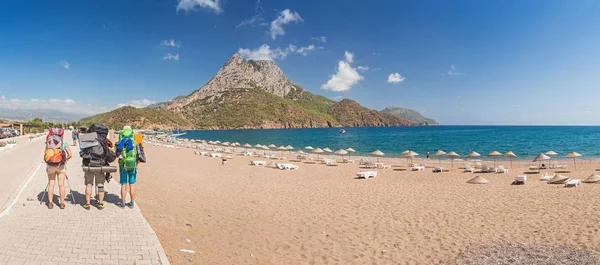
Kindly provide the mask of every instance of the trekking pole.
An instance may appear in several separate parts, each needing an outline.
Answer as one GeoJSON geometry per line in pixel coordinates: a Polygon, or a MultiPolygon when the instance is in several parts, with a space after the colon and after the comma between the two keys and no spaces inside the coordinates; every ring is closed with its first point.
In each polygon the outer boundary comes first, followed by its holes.
{"type": "Polygon", "coordinates": [[[76,202],[73,194],[72,187],[70,183],[70,181],[68,177],[66,164],[65,165],[65,178],[69,186],[69,192],[72,198],[73,205],[74,204],[76,204],[76,202]]]}

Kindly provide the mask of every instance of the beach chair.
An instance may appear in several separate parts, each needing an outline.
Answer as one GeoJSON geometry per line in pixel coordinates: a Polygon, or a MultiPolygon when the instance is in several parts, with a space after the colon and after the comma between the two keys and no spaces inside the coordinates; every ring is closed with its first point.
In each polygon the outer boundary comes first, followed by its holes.
{"type": "Polygon", "coordinates": [[[365,165],[369,163],[369,164],[372,163],[371,160],[367,159],[360,159],[359,164],[360,165],[365,165]]]}
{"type": "Polygon", "coordinates": [[[377,176],[377,171],[366,171],[362,172],[359,172],[355,175],[359,178],[365,179],[374,178],[377,176]]]}
{"type": "Polygon", "coordinates": [[[276,167],[280,169],[281,170],[295,170],[299,169],[299,166],[291,164],[277,163],[275,163],[276,167]]]}
{"type": "Polygon", "coordinates": [[[569,187],[577,187],[578,185],[582,183],[581,179],[572,179],[566,182],[564,187],[566,188],[569,187]]]}
{"type": "Polygon", "coordinates": [[[243,156],[252,156],[253,153],[251,152],[243,152],[243,154],[242,152],[243,156]]]}
{"type": "Polygon", "coordinates": [[[537,170],[540,168],[537,166],[529,166],[529,168],[527,169],[532,170],[537,170]]]}
{"type": "Polygon", "coordinates": [[[487,165],[482,165],[481,168],[480,172],[483,173],[488,173],[495,172],[495,169],[490,167],[487,165]]]}
{"type": "Polygon", "coordinates": [[[218,158],[222,157],[222,154],[221,153],[210,153],[209,156],[215,158],[216,157],[220,157],[218,158]]]}
{"type": "Polygon", "coordinates": [[[432,171],[435,173],[440,173],[444,171],[444,167],[442,166],[437,166],[439,167],[435,167],[432,171]]]}
{"type": "Polygon", "coordinates": [[[354,160],[348,159],[343,159],[343,163],[354,163],[354,160]]]}
{"type": "Polygon", "coordinates": [[[554,176],[554,174],[545,173],[541,175],[540,178],[541,181],[547,181],[553,178],[554,176]]]}
{"type": "Polygon", "coordinates": [[[527,180],[527,176],[525,175],[519,175],[515,177],[514,185],[515,184],[525,184],[527,180]]]}
{"type": "Polygon", "coordinates": [[[412,167],[412,171],[423,171],[425,168],[425,166],[419,165],[415,165],[412,167]]]}
{"type": "Polygon", "coordinates": [[[266,161],[256,160],[252,160],[250,161],[251,165],[258,166],[262,165],[266,165],[266,161]]]}
{"type": "Polygon", "coordinates": [[[475,169],[471,164],[467,164],[466,166],[465,164],[464,172],[468,172],[473,173],[475,169]]]}
{"type": "Polygon", "coordinates": [[[496,173],[508,173],[508,169],[507,169],[503,167],[505,166],[501,165],[496,169],[496,173]]]}
{"type": "Polygon", "coordinates": [[[376,165],[378,169],[387,169],[392,167],[390,165],[386,165],[382,163],[377,163],[376,165]]]}
{"type": "Polygon", "coordinates": [[[374,163],[370,161],[364,164],[363,165],[364,168],[377,168],[377,165],[374,163]]]}

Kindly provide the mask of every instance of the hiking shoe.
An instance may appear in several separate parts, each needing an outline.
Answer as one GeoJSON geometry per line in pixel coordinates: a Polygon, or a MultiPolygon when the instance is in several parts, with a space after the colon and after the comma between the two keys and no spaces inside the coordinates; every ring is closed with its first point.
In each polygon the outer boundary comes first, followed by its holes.
{"type": "Polygon", "coordinates": [[[84,204],[83,207],[84,209],[89,210],[90,210],[91,206],[90,204],[84,204]]]}
{"type": "Polygon", "coordinates": [[[126,203],[122,202],[120,202],[119,205],[119,207],[124,208],[126,207],[126,203]]]}
{"type": "Polygon", "coordinates": [[[97,209],[98,208],[100,210],[101,210],[105,208],[104,203],[98,203],[97,209]]]}
{"type": "Polygon", "coordinates": [[[48,209],[52,209],[53,207],[53,203],[49,202],[47,204],[48,209]]]}
{"type": "Polygon", "coordinates": [[[66,204],[63,203],[59,204],[59,208],[62,209],[66,208],[65,207],[65,205],[66,204]]]}
{"type": "Polygon", "coordinates": [[[134,200],[133,202],[132,200],[131,202],[127,204],[128,207],[132,209],[134,208],[135,204],[134,200]]]}

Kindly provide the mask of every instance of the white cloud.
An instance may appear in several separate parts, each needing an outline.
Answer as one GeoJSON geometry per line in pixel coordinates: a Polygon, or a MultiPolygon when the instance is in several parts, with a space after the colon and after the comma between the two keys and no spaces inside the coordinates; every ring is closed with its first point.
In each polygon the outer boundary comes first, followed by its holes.
{"type": "Polygon", "coordinates": [[[317,47],[313,44],[303,47],[298,47],[292,44],[289,44],[288,47],[282,48],[278,48],[272,49],[268,44],[264,44],[259,47],[255,49],[239,48],[238,52],[242,57],[253,60],[269,60],[273,61],[277,59],[285,59],[290,52],[300,54],[304,56],[307,56],[309,52],[313,51],[317,49],[321,49],[323,47],[317,47]]]}
{"type": "Polygon", "coordinates": [[[405,77],[404,77],[398,73],[393,73],[389,75],[388,78],[387,82],[390,83],[399,83],[404,81],[405,79],[405,77]]]}
{"type": "Polygon", "coordinates": [[[315,49],[315,45],[312,44],[305,47],[302,47],[296,50],[295,52],[299,53],[297,54],[302,54],[303,56],[307,56],[308,52],[313,51],[315,49]]]}
{"type": "Polygon", "coordinates": [[[180,48],[181,43],[179,42],[174,41],[176,40],[171,39],[169,40],[163,40],[165,41],[161,42],[161,45],[169,47],[175,47],[180,48]]]}
{"type": "Polygon", "coordinates": [[[327,38],[324,36],[319,36],[315,37],[312,37],[312,39],[320,42],[325,43],[327,42],[327,38]]]}
{"type": "Polygon", "coordinates": [[[69,62],[65,61],[61,61],[60,63],[59,61],[59,65],[65,69],[68,69],[66,70],[70,69],[70,65],[69,62]]]}
{"type": "Polygon", "coordinates": [[[0,108],[12,110],[25,111],[59,111],[64,113],[75,114],[82,116],[88,116],[107,111],[110,110],[104,107],[94,106],[77,102],[71,99],[20,99],[7,99],[4,95],[0,99],[0,108]]]}
{"type": "Polygon", "coordinates": [[[270,60],[272,61],[276,59],[284,59],[287,55],[290,47],[283,49],[277,48],[272,50],[269,45],[263,44],[258,48],[253,50],[244,48],[239,48],[238,52],[242,57],[253,60],[270,60]]]}
{"type": "Polygon", "coordinates": [[[252,17],[244,20],[237,25],[236,24],[236,28],[239,28],[245,26],[249,26],[253,27],[260,26],[268,26],[269,24],[264,22],[264,17],[263,19],[262,14],[257,14],[252,17]]]}
{"type": "Polygon", "coordinates": [[[279,16],[273,21],[271,23],[270,31],[272,39],[276,39],[278,35],[284,36],[285,32],[283,26],[290,23],[294,22],[298,23],[299,22],[303,22],[303,20],[297,12],[292,12],[288,9],[284,9],[286,10],[281,11],[279,16]]]}
{"type": "Polygon", "coordinates": [[[367,66],[358,66],[357,69],[358,71],[365,72],[369,70],[370,68],[367,66]]]}
{"type": "Polygon", "coordinates": [[[374,71],[378,71],[383,69],[381,68],[374,68],[370,70],[374,71]]]}
{"type": "Polygon", "coordinates": [[[153,101],[148,99],[140,99],[138,100],[131,100],[125,103],[118,104],[117,107],[130,106],[136,107],[137,108],[141,108],[146,107],[152,104],[157,103],[157,101],[153,101]]]}
{"type": "Polygon", "coordinates": [[[213,11],[217,14],[221,13],[223,11],[221,7],[221,0],[179,0],[179,2],[176,8],[177,11],[182,10],[187,12],[196,11],[198,7],[199,8],[204,8],[209,9],[213,11]]]}
{"type": "Polygon", "coordinates": [[[458,72],[455,66],[452,64],[451,66],[450,64],[450,69],[447,73],[447,75],[452,76],[458,76],[467,75],[464,73],[458,72]]]}
{"type": "Polygon", "coordinates": [[[178,61],[179,59],[179,55],[178,53],[174,55],[170,53],[168,53],[161,59],[164,60],[174,60],[178,61]]]}
{"type": "Polygon", "coordinates": [[[351,53],[347,51],[345,51],[344,57],[346,62],[351,63],[353,63],[354,55],[351,53]]]}
{"type": "Polygon", "coordinates": [[[330,79],[324,84],[322,86],[323,89],[335,91],[346,91],[350,89],[360,81],[365,78],[359,74],[357,70],[350,65],[353,61],[353,54],[347,51],[346,51],[344,56],[345,60],[343,61],[339,61],[336,69],[336,73],[330,77],[330,79]]]}

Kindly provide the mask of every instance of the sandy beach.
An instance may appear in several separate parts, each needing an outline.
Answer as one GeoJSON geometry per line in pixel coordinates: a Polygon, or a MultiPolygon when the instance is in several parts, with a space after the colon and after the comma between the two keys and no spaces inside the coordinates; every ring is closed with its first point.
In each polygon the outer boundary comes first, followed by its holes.
{"type": "MultiPolygon", "coordinates": [[[[600,210],[596,199],[600,185],[583,183],[574,189],[539,181],[540,174],[528,171],[529,162],[514,162],[512,169],[508,161],[498,162],[511,170],[506,174],[482,173],[462,173],[462,164],[455,164],[453,172],[433,173],[429,167],[422,171],[409,171],[405,159],[382,159],[394,167],[387,169],[377,169],[379,175],[374,179],[355,179],[356,172],[363,171],[357,163],[331,166],[294,162],[300,170],[288,171],[249,165],[249,160],[266,160],[233,154],[225,166],[221,165],[221,159],[194,155],[194,149],[185,148],[173,149],[145,144],[149,163],[140,166],[138,176],[138,201],[144,215],[158,235],[172,264],[436,264],[452,261],[463,252],[482,246],[492,246],[504,243],[520,243],[538,246],[573,246],[600,251],[599,227],[600,210]],[[526,185],[510,185],[515,176],[527,172],[529,179],[526,185]],[[465,183],[477,174],[491,181],[483,186],[465,183]],[[184,253],[180,249],[194,250],[196,254],[184,253]]],[[[567,165],[567,176],[584,179],[600,167],[600,163],[580,160],[575,171],[572,160],[562,160],[558,163],[567,165]]],[[[438,160],[430,159],[427,166],[437,166],[438,160]]],[[[285,154],[289,158],[296,155],[285,154]]]]}

